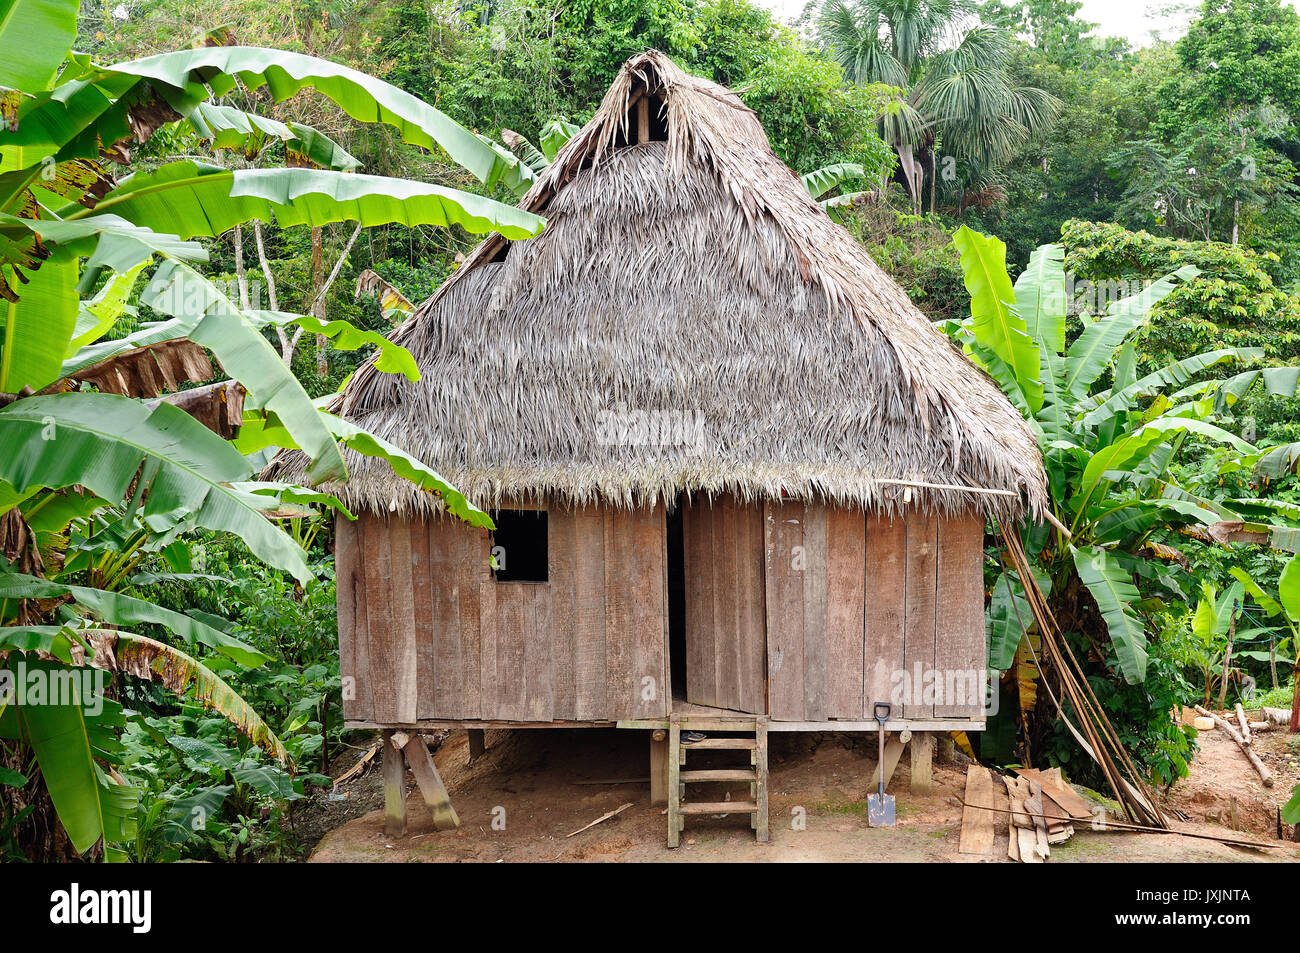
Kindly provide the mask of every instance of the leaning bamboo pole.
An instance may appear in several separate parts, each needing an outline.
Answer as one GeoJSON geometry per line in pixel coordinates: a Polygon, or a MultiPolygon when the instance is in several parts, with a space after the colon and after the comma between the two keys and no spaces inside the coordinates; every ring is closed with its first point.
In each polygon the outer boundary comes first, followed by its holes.
{"type": "MultiPolygon", "coordinates": [[[[1035,580],[1018,534],[1006,532],[999,521],[998,528],[1021,583],[1039,631],[1043,654],[1042,662],[1030,644],[1031,654],[1051,698],[1063,720],[1102,770],[1109,786],[1131,822],[1168,830],[1169,822],[1158,806],[1155,794],[1129,756],[1091,687],[1081,665],[1071,649],[1035,580]],[[1059,698],[1050,688],[1043,661],[1056,671],[1062,692],[1077,715],[1081,732],[1070,721],[1059,698]]],[[[1026,629],[1017,606],[1016,611],[1022,630],[1026,629]]]]}

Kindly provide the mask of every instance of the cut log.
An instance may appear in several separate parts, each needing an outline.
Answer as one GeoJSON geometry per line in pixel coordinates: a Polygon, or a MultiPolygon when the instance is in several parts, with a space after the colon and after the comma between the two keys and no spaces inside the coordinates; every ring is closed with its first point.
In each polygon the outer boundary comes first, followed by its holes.
{"type": "Polygon", "coordinates": [[[1233,726],[1220,716],[1209,711],[1198,705],[1196,709],[1202,716],[1211,718],[1217,726],[1234,740],[1258,773],[1265,787],[1272,787],[1274,783],[1274,778],[1269,770],[1233,726]]]}
{"type": "Polygon", "coordinates": [[[1244,743],[1248,745],[1252,743],[1251,729],[1245,715],[1242,705],[1238,702],[1235,707],[1235,712],[1240,730],[1244,743]]]}

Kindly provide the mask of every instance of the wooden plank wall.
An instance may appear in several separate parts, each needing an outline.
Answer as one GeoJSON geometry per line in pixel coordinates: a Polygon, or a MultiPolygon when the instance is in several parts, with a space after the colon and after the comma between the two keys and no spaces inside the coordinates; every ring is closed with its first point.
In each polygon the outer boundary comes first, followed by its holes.
{"type": "Polygon", "coordinates": [[[711,500],[698,499],[683,508],[683,527],[687,668],[686,700],[692,703],[752,713],[766,713],[763,535],[763,518],[761,505],[739,505],[729,493],[711,500]]]}
{"type": "Polygon", "coordinates": [[[983,519],[976,515],[944,520],[918,513],[892,518],[841,509],[787,502],[766,504],[764,520],[770,714],[774,719],[804,721],[870,719],[874,701],[892,702],[894,718],[918,719],[979,717],[983,707],[967,679],[954,694],[954,678],[983,669],[985,656],[982,565],[983,519]],[[939,695],[926,686],[943,685],[939,695]]]}
{"type": "Polygon", "coordinates": [[[341,668],[350,683],[344,699],[345,718],[401,725],[423,719],[470,719],[524,721],[608,720],[660,716],[668,711],[666,558],[664,511],[642,510],[548,510],[549,579],[546,583],[496,582],[489,571],[489,533],[450,520],[412,521],[363,514],[356,522],[338,519],[336,553],[341,668]]]}

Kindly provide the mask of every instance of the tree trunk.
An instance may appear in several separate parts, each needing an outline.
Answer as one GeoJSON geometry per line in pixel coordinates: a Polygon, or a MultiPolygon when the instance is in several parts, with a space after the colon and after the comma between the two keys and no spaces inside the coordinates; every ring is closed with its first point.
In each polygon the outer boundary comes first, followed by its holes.
{"type": "Polygon", "coordinates": [[[1235,604],[1230,620],[1227,644],[1224,656],[1219,701],[1220,711],[1226,707],[1226,696],[1227,692],[1231,659],[1235,637],[1235,630],[1237,615],[1237,610],[1235,604]]]}
{"type": "MultiPolygon", "coordinates": [[[[319,225],[311,230],[312,262],[312,300],[311,312],[314,317],[322,318],[323,301],[322,288],[324,279],[323,262],[323,230],[319,225]]],[[[322,380],[328,376],[328,359],[324,335],[316,334],[317,354],[316,370],[322,380]]]]}
{"type": "Polygon", "coordinates": [[[936,188],[937,176],[936,172],[937,158],[934,148],[932,147],[930,153],[930,214],[934,215],[936,211],[936,188]]]}
{"type": "Polygon", "coordinates": [[[1289,730],[1293,733],[1300,731],[1300,663],[1293,666],[1293,700],[1289,730]]]}
{"type": "Polygon", "coordinates": [[[234,254],[236,275],[241,309],[246,310],[250,308],[249,292],[243,252],[242,225],[237,223],[233,231],[234,254]]]}

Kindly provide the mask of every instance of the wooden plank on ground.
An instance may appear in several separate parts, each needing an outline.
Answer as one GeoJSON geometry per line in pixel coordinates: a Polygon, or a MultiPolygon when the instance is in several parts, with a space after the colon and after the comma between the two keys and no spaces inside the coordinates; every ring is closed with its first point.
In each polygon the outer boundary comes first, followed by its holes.
{"type": "Polygon", "coordinates": [[[934,717],[978,717],[984,710],[986,675],[986,642],[984,612],[983,562],[984,519],[981,514],[973,513],[939,522],[938,531],[938,611],[935,652],[936,686],[943,690],[935,699],[934,717]]]}
{"type": "MultiPolygon", "coordinates": [[[[864,718],[872,718],[872,708],[875,702],[892,702],[898,676],[904,667],[907,545],[906,524],[903,519],[872,514],[866,520],[865,619],[864,632],[864,718]]],[[[902,717],[901,706],[896,706],[893,717],[902,717]]]]}
{"type": "Polygon", "coordinates": [[[903,705],[903,716],[907,718],[932,718],[934,713],[933,695],[926,692],[927,675],[933,672],[935,664],[937,569],[937,518],[930,514],[914,511],[907,516],[907,548],[904,665],[906,673],[907,696],[903,705]]]}
{"type": "Polygon", "coordinates": [[[831,718],[860,720],[869,716],[863,705],[864,671],[865,578],[865,518],[862,511],[838,508],[827,510],[826,557],[826,640],[829,678],[826,715],[831,718]]]}
{"type": "Polygon", "coordinates": [[[981,765],[973,764],[968,767],[966,780],[959,847],[959,853],[970,854],[987,854],[992,850],[994,838],[994,819],[991,811],[984,809],[994,806],[993,781],[989,771],[981,765]]]}
{"type": "Polygon", "coordinates": [[[1015,771],[1021,778],[1038,782],[1043,785],[1043,790],[1067,813],[1073,818],[1083,820],[1092,818],[1095,812],[1092,805],[1065,783],[1057,784],[1054,778],[1036,769],[1019,768],[1015,771]]]}

